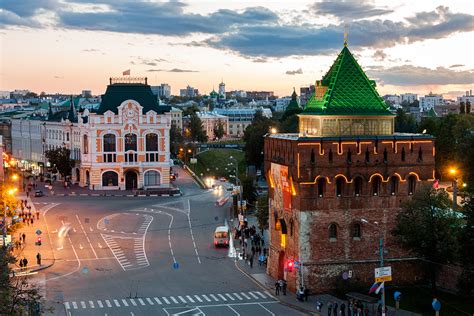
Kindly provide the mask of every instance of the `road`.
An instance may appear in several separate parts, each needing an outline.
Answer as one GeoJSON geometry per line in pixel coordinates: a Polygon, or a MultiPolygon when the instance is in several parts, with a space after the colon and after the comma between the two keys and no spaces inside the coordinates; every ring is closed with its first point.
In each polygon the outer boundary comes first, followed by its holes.
{"type": "Polygon", "coordinates": [[[280,304],[275,298],[236,269],[233,258],[229,257],[229,249],[214,249],[212,236],[215,227],[223,224],[229,210],[228,205],[217,207],[214,202],[226,191],[219,192],[199,189],[183,170],[177,180],[184,196],[176,197],[145,197],[141,198],[127,197],[45,197],[33,199],[35,206],[43,210],[52,242],[55,259],[55,263],[52,267],[37,274],[34,279],[41,287],[47,301],[46,307],[54,307],[53,315],[250,315],[302,315],[300,313],[280,304]]]}

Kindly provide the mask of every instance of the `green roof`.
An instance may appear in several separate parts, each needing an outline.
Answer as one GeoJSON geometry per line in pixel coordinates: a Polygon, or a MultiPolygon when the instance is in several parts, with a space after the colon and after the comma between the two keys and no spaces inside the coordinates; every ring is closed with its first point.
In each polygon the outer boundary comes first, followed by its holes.
{"type": "Polygon", "coordinates": [[[158,104],[156,96],[153,94],[150,86],[146,84],[134,83],[115,83],[107,86],[106,94],[102,95],[102,100],[97,111],[98,114],[102,114],[109,110],[118,115],[117,107],[123,102],[130,99],[139,103],[143,108],[143,114],[144,114],[151,110],[161,114],[170,110],[170,106],[161,106],[158,104]]]}
{"type": "Polygon", "coordinates": [[[301,110],[301,108],[299,104],[298,103],[297,99],[297,95],[294,89],[292,96],[292,98],[289,103],[286,109],[287,113],[288,111],[297,110],[301,110]]]}
{"type": "Polygon", "coordinates": [[[319,99],[313,94],[307,104],[302,114],[333,115],[392,115],[384,101],[379,95],[375,88],[375,82],[368,78],[347,47],[346,45],[340,53],[335,61],[321,81],[318,81],[316,89],[322,89],[318,86],[328,87],[323,97],[319,99]]]}

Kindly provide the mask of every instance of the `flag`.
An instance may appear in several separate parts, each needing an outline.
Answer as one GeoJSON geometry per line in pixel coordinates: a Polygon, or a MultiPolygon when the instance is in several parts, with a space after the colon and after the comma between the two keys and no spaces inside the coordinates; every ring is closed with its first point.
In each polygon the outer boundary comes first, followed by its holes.
{"type": "Polygon", "coordinates": [[[375,294],[379,294],[380,290],[384,288],[384,282],[382,282],[377,289],[376,288],[375,294]]]}
{"type": "Polygon", "coordinates": [[[438,189],[439,187],[439,181],[437,178],[433,183],[433,187],[434,189],[438,189]]]}
{"type": "Polygon", "coordinates": [[[123,75],[130,75],[130,69],[129,69],[125,71],[123,71],[123,75]]]}
{"type": "Polygon", "coordinates": [[[372,288],[370,288],[368,293],[370,294],[372,293],[378,288],[379,284],[380,283],[376,282],[370,287],[372,288]]]}

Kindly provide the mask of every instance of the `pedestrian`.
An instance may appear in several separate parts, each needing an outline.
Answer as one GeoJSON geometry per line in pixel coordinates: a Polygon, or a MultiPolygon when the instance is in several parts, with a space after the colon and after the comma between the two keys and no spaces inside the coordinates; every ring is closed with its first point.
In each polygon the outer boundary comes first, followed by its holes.
{"type": "Polygon", "coordinates": [[[331,316],[332,314],[333,303],[330,302],[328,305],[327,310],[327,316],[331,316]]]}
{"type": "Polygon", "coordinates": [[[24,264],[23,263],[23,259],[20,259],[19,261],[20,271],[23,271],[24,264]]]}
{"type": "Polygon", "coordinates": [[[30,220],[32,227],[34,222],[33,216],[30,220]]]}
{"type": "Polygon", "coordinates": [[[250,256],[249,262],[250,264],[250,268],[253,268],[254,255],[253,252],[250,256]]]}
{"type": "Polygon", "coordinates": [[[26,193],[27,199],[29,196],[29,191],[27,191],[26,193]]]}
{"type": "Polygon", "coordinates": [[[39,220],[39,210],[37,210],[36,213],[36,219],[39,220]]]}
{"type": "Polygon", "coordinates": [[[23,242],[25,242],[26,238],[26,236],[23,232],[22,237],[23,242]]]}
{"type": "Polygon", "coordinates": [[[38,252],[36,256],[37,260],[37,264],[41,266],[41,254],[39,253],[38,252]]]}
{"type": "Polygon", "coordinates": [[[28,261],[25,257],[23,260],[23,265],[25,269],[27,269],[28,261]]]}
{"type": "Polygon", "coordinates": [[[333,316],[337,316],[338,314],[338,304],[336,301],[333,306],[333,316]]]}
{"type": "Polygon", "coordinates": [[[345,310],[346,306],[343,302],[340,306],[340,315],[345,316],[345,310]]]}
{"type": "Polygon", "coordinates": [[[280,286],[282,290],[283,295],[286,295],[286,290],[287,284],[285,280],[280,280],[280,286]]]}
{"type": "Polygon", "coordinates": [[[305,288],[304,291],[304,300],[307,301],[308,301],[309,291],[309,289],[305,288]]]}
{"type": "Polygon", "coordinates": [[[29,219],[26,219],[26,223],[29,227],[30,223],[29,219]]]}
{"type": "Polygon", "coordinates": [[[280,288],[280,282],[278,281],[276,281],[275,286],[275,295],[278,296],[279,296],[280,288]]]}

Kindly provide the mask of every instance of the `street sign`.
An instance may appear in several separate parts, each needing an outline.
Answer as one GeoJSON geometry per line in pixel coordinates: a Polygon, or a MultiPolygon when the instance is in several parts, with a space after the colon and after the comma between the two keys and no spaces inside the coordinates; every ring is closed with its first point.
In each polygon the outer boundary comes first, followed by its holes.
{"type": "Polygon", "coordinates": [[[190,163],[192,164],[196,164],[197,162],[197,158],[190,158],[190,163]]]}
{"type": "MultiPolygon", "coordinates": [[[[11,242],[11,235],[6,235],[5,238],[5,246],[8,246],[11,242]]],[[[3,246],[3,238],[0,238],[0,245],[3,246]]]]}
{"type": "Polygon", "coordinates": [[[42,232],[39,228],[37,231],[36,229],[36,234],[39,235],[43,234],[42,233],[42,232]]]}
{"type": "Polygon", "coordinates": [[[176,270],[179,269],[179,263],[178,262],[174,262],[172,266],[172,268],[176,270]]]}
{"type": "Polygon", "coordinates": [[[300,265],[299,261],[294,261],[294,267],[295,269],[299,269],[300,265]]]}
{"type": "Polygon", "coordinates": [[[375,268],[375,282],[379,282],[392,281],[392,274],[391,267],[381,267],[379,268],[375,268]]]}

